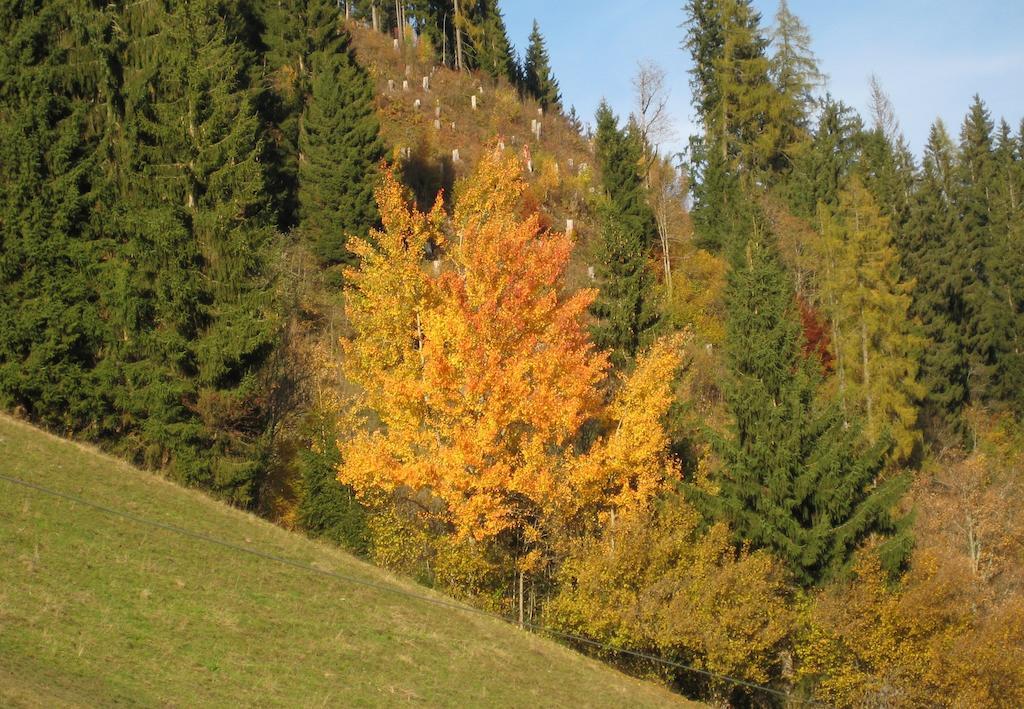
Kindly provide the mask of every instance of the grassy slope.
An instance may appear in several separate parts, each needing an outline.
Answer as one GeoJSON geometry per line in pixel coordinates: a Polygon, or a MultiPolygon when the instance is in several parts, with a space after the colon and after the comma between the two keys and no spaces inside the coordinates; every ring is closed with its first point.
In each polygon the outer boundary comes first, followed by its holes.
{"type": "MultiPolygon", "coordinates": [[[[657,686],[643,684],[564,648],[489,618],[355,585],[155,529],[0,480],[0,705],[255,705],[335,706],[417,703],[431,705],[651,706],[674,704],[680,700],[657,686]]],[[[109,458],[0,416],[0,472],[148,518],[168,523],[348,575],[429,594],[334,549],[310,541],[109,458]]]]}

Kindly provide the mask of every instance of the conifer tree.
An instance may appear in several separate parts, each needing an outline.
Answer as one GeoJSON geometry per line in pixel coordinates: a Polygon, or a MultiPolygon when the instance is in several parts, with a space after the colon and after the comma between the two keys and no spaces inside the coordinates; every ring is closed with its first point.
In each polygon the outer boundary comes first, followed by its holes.
{"type": "Polygon", "coordinates": [[[528,41],[528,45],[524,60],[523,75],[526,93],[538,101],[545,110],[561,111],[561,97],[558,84],[551,69],[550,62],[544,39],[540,32],[539,24],[534,20],[533,27],[528,41]]]}
{"type": "Polygon", "coordinates": [[[926,392],[922,413],[927,430],[934,436],[945,430],[956,432],[961,426],[960,414],[968,398],[967,381],[968,364],[962,337],[962,321],[965,315],[962,291],[962,273],[957,249],[955,205],[953,201],[955,185],[956,149],[941,120],[932,125],[924,152],[918,187],[915,191],[902,254],[907,273],[914,283],[911,313],[921,325],[926,344],[920,362],[920,380],[926,392]]]}
{"type": "Polygon", "coordinates": [[[658,320],[653,301],[654,281],[647,254],[658,236],[654,216],[647,203],[640,168],[643,152],[636,133],[619,128],[617,119],[606,102],[602,102],[597,113],[596,151],[602,168],[603,183],[608,203],[602,210],[602,234],[598,249],[597,274],[600,292],[591,309],[597,320],[592,330],[596,345],[612,352],[612,363],[619,367],[629,365],[640,349],[649,343],[658,320]]]}
{"type": "Polygon", "coordinates": [[[347,34],[338,30],[336,19],[331,32],[332,40],[310,56],[312,78],[310,94],[301,125],[299,179],[300,230],[313,251],[324,263],[333,264],[351,260],[344,242],[351,235],[365,236],[378,222],[374,196],[379,164],[385,153],[373,104],[374,90],[372,81],[354,57],[347,34]]]}
{"type": "Polygon", "coordinates": [[[769,74],[770,63],[766,55],[768,43],[760,25],[761,17],[752,7],[749,0],[691,0],[687,5],[687,37],[683,47],[689,50],[693,63],[691,70],[691,86],[694,104],[704,129],[705,148],[719,150],[723,160],[746,171],[763,172],[776,156],[779,123],[770,120],[778,102],[769,74]]]}
{"type": "Polygon", "coordinates": [[[856,177],[841,193],[839,206],[834,219],[825,216],[819,248],[833,260],[820,279],[833,323],[833,344],[836,349],[840,398],[846,415],[854,414],[864,420],[866,437],[874,444],[890,433],[894,444],[891,454],[905,461],[913,452],[920,436],[917,426],[918,402],[925,393],[917,378],[919,356],[924,346],[909,319],[910,287],[901,280],[899,257],[894,247],[890,220],[882,214],[870,193],[856,177]]]}
{"type": "MultiPolygon", "coordinates": [[[[732,422],[726,435],[713,435],[713,444],[723,464],[715,479],[717,495],[691,489],[700,507],[714,519],[727,521],[739,539],[757,548],[768,548],[784,560],[801,583],[809,585],[837,576],[846,568],[856,547],[871,534],[896,530],[889,511],[903,489],[901,478],[879,483],[885,443],[863,450],[857,445],[858,426],[847,427],[837,404],[818,400],[819,366],[815,358],[804,358],[794,293],[770,239],[756,235],[748,241],[743,262],[732,269],[727,288],[727,327],[726,354],[729,373],[724,395],[732,422]]],[[[891,564],[900,564],[906,548],[893,539],[889,546],[891,564]]]]}
{"type": "Polygon", "coordinates": [[[774,50],[770,62],[770,75],[778,93],[778,107],[773,118],[778,122],[780,133],[779,141],[780,155],[776,169],[788,169],[799,152],[802,144],[811,134],[810,116],[817,102],[814,92],[826,81],[819,69],[817,60],[811,48],[811,38],[808,29],[790,10],[786,0],[780,0],[771,39],[774,50]]]}
{"type": "Polygon", "coordinates": [[[114,47],[111,25],[101,3],[64,1],[44,3],[5,3],[0,12],[0,26],[5,38],[0,54],[0,181],[5,186],[0,201],[0,405],[19,408],[32,418],[64,432],[101,431],[109,418],[109,405],[98,371],[103,344],[102,312],[97,301],[98,278],[105,247],[100,203],[109,185],[103,145],[109,128],[107,108],[116,97],[111,95],[107,58],[114,47]]]}
{"type": "Polygon", "coordinates": [[[737,222],[742,220],[741,208],[746,202],[741,195],[740,179],[736,171],[732,169],[717,149],[698,136],[691,136],[689,150],[691,161],[693,207],[691,212],[695,230],[695,242],[698,247],[714,253],[731,252],[731,236],[741,232],[737,227],[737,222]]]}
{"type": "Polygon", "coordinates": [[[864,132],[860,138],[860,160],[858,171],[865,187],[869,190],[885,216],[890,219],[898,244],[902,244],[905,238],[904,232],[909,216],[910,200],[914,185],[914,161],[909,147],[900,129],[891,100],[881,87],[877,77],[870,78],[872,124],[871,129],[864,132]]]}
{"type": "Polygon", "coordinates": [[[248,74],[253,57],[242,40],[249,28],[238,4],[201,0],[175,6],[166,13],[150,3],[127,8],[124,24],[133,34],[126,70],[126,130],[134,160],[127,168],[133,189],[125,195],[120,226],[125,243],[119,268],[126,296],[111,324],[124,334],[118,349],[119,406],[140,429],[151,463],[171,466],[173,474],[189,483],[208,487],[240,505],[257,503],[266,445],[259,377],[260,367],[272,345],[273,321],[268,260],[273,247],[275,216],[269,206],[262,126],[256,110],[258,95],[248,74]]]}
{"type": "Polygon", "coordinates": [[[791,209],[795,215],[810,220],[814,219],[820,203],[833,208],[838,205],[839,192],[854,168],[858,157],[857,140],[862,130],[861,120],[851,108],[826,96],[818,123],[809,147],[800,154],[785,187],[791,209]]]}
{"type": "Polygon", "coordinates": [[[760,25],[760,16],[747,0],[690,0],[686,6],[687,35],[683,45],[691,55],[691,89],[694,105],[703,129],[702,135],[691,139],[690,155],[694,203],[693,215],[698,244],[707,249],[733,255],[738,244],[730,241],[731,236],[744,233],[740,225],[750,216],[743,209],[749,202],[739,192],[754,187],[777,160],[781,123],[772,117],[781,105],[769,75],[770,64],[765,52],[768,44],[760,25]]]}
{"type": "Polygon", "coordinates": [[[518,84],[518,62],[508,36],[503,16],[497,0],[479,0],[475,9],[474,16],[475,31],[472,38],[473,46],[474,64],[489,75],[493,79],[504,78],[514,85],[518,84]]]}
{"type": "Polygon", "coordinates": [[[1002,266],[1012,257],[1014,247],[1000,230],[997,215],[998,178],[992,132],[993,123],[981,99],[976,96],[962,128],[956,195],[959,217],[959,233],[965,277],[963,295],[966,310],[964,340],[968,348],[970,399],[980,402],[1020,403],[1021,354],[1013,345],[1020,318],[1018,298],[1013,289],[1013,279],[1002,266]]]}

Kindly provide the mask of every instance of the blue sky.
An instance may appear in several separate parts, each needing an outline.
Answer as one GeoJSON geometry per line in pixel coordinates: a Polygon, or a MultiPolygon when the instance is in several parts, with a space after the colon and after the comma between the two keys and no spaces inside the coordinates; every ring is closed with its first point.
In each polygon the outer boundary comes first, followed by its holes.
{"type": "MultiPolygon", "coordinates": [[[[893,100],[903,131],[918,155],[933,121],[940,116],[955,135],[974,93],[979,93],[995,118],[1005,117],[1016,131],[1024,114],[1024,0],[790,0],[790,7],[810,29],[821,68],[829,77],[828,91],[867,115],[868,75],[875,73],[893,100]]],[[[671,97],[670,106],[677,136],[668,149],[682,149],[693,129],[688,80],[689,57],[681,48],[684,0],[638,0],[631,2],[600,0],[503,0],[502,6],[511,40],[522,52],[534,17],[540,22],[567,108],[571,103],[587,121],[604,95],[619,115],[627,116],[633,105],[631,79],[640,60],[653,60],[667,72],[671,97]]],[[[777,7],[777,0],[754,0],[768,25],[777,7]]]]}

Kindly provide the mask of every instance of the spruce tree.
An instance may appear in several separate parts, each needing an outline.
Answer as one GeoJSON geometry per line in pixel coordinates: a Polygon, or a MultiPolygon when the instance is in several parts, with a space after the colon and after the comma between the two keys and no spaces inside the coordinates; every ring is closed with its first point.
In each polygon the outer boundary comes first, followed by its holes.
{"type": "Polygon", "coordinates": [[[998,129],[993,156],[995,166],[994,189],[990,195],[993,235],[993,279],[998,294],[1002,296],[1006,329],[1000,368],[1000,386],[994,396],[1003,401],[1020,415],[1024,413],[1024,153],[1006,121],[1002,120],[998,129]]]}
{"type": "Polygon", "coordinates": [[[365,236],[379,221],[373,195],[378,177],[378,165],[385,155],[374,106],[374,86],[369,76],[356,60],[347,33],[340,31],[335,20],[331,32],[334,38],[309,56],[312,76],[310,96],[301,122],[299,180],[300,229],[304,238],[323,263],[334,264],[351,261],[344,242],[351,235],[365,236]]]}
{"type": "Polygon", "coordinates": [[[960,415],[968,399],[967,379],[968,367],[962,325],[966,313],[963,298],[963,272],[958,251],[956,205],[952,202],[955,188],[956,149],[940,119],[932,126],[924,152],[917,188],[914,192],[902,255],[908,277],[914,280],[911,314],[921,325],[926,344],[920,361],[919,378],[926,392],[922,416],[927,431],[933,439],[945,431],[958,432],[962,423],[960,415]]]}
{"type": "Polygon", "coordinates": [[[148,462],[167,466],[182,481],[210,488],[239,505],[257,503],[267,446],[259,369],[273,345],[274,318],[269,260],[274,244],[274,216],[269,202],[262,126],[256,107],[259,96],[249,73],[254,58],[244,41],[249,28],[241,7],[233,2],[198,0],[163,11],[151,2],[127,8],[122,24],[133,33],[127,59],[125,132],[133,161],[124,168],[132,186],[123,197],[119,229],[124,243],[112,275],[125,285],[111,288],[113,294],[122,293],[110,325],[123,337],[117,348],[118,367],[113,370],[119,406],[138,433],[148,462]]]}
{"type": "Polygon", "coordinates": [[[693,214],[698,244],[712,251],[724,251],[730,256],[737,245],[731,237],[742,232],[739,226],[749,215],[743,210],[749,202],[739,193],[765,183],[762,179],[777,162],[781,123],[771,118],[780,106],[777,92],[769,77],[770,64],[766,54],[768,42],[760,26],[760,16],[747,0],[690,0],[686,6],[687,34],[683,47],[691,54],[691,88],[693,103],[702,126],[702,135],[691,138],[690,154],[694,204],[693,214]]]}
{"type": "MultiPolygon", "coordinates": [[[[732,269],[727,287],[727,325],[726,356],[729,373],[724,396],[732,422],[724,435],[712,434],[713,445],[723,465],[714,479],[719,491],[712,495],[696,488],[690,489],[700,507],[713,519],[727,521],[740,542],[771,550],[785,561],[801,584],[812,585],[843,573],[857,547],[872,534],[897,530],[889,511],[903,489],[903,479],[878,480],[886,446],[884,442],[864,450],[857,442],[859,425],[847,425],[837,404],[817,399],[820,376],[817,360],[803,355],[801,330],[793,290],[770,238],[756,234],[747,243],[743,262],[732,269]]],[[[907,547],[899,537],[886,547],[893,568],[901,563],[907,547]]]]}
{"type": "Polygon", "coordinates": [[[479,0],[473,14],[476,31],[473,36],[473,53],[476,66],[485,72],[493,79],[504,78],[514,85],[518,83],[518,62],[508,36],[503,16],[497,0],[479,0]]]}
{"type": "Polygon", "coordinates": [[[539,24],[534,20],[524,60],[523,72],[524,76],[524,87],[527,94],[537,100],[545,110],[561,111],[561,98],[558,84],[551,69],[550,62],[544,39],[540,32],[539,24]]]}
{"type": "Polygon", "coordinates": [[[788,178],[784,188],[791,209],[795,215],[813,221],[820,203],[835,209],[838,204],[839,192],[853,170],[858,158],[858,137],[862,131],[861,120],[851,108],[827,96],[824,101],[819,120],[810,145],[798,157],[794,169],[788,178]]]}
{"type": "Polygon", "coordinates": [[[620,367],[628,366],[642,347],[649,343],[659,318],[653,303],[654,280],[647,255],[658,236],[654,216],[649,207],[639,171],[643,153],[636,132],[620,129],[617,118],[603,100],[597,112],[596,152],[602,169],[602,177],[607,202],[601,211],[601,239],[598,246],[596,274],[600,290],[592,309],[597,321],[592,330],[595,342],[600,347],[611,351],[613,364],[620,367]]]}
{"type": "Polygon", "coordinates": [[[616,117],[607,103],[602,101],[595,116],[596,120],[595,150],[601,167],[602,184],[616,211],[638,237],[644,248],[652,248],[658,241],[655,217],[647,201],[646,189],[641,171],[644,154],[639,132],[633,124],[620,128],[616,117]]]}
{"type": "Polygon", "coordinates": [[[744,232],[742,226],[750,215],[748,211],[749,202],[744,196],[739,174],[720,153],[713,144],[709,145],[700,136],[693,136],[690,141],[693,206],[691,212],[694,224],[696,246],[712,252],[725,254],[728,258],[734,256],[737,246],[741,246],[734,237],[744,232]]]}
{"type": "Polygon", "coordinates": [[[103,351],[103,313],[97,298],[100,267],[107,245],[104,234],[102,202],[109,187],[105,148],[109,127],[108,108],[113,101],[109,56],[116,44],[108,14],[102,3],[57,0],[46,3],[5,3],[0,12],[0,26],[5,38],[0,54],[0,180],[5,185],[0,203],[0,406],[19,409],[37,421],[66,433],[101,434],[111,418],[108,399],[98,371],[103,351]]]}
{"type": "Polygon", "coordinates": [[[863,131],[859,137],[860,149],[860,159],[858,173],[865,187],[869,190],[885,216],[891,220],[898,244],[903,243],[905,226],[909,217],[910,201],[914,186],[914,161],[909,147],[900,129],[891,100],[881,87],[876,77],[872,76],[870,80],[872,125],[870,130],[863,131]]]}
{"type": "Polygon", "coordinates": [[[780,124],[772,118],[778,106],[777,94],[769,76],[770,63],[766,53],[768,43],[760,24],[761,18],[748,0],[691,0],[687,5],[687,38],[683,46],[692,54],[691,85],[694,104],[703,127],[705,148],[719,150],[723,160],[733,167],[756,174],[762,174],[777,156],[780,124]]]}
{"type": "MultiPolygon", "coordinates": [[[[260,93],[259,112],[266,123],[273,126],[267,137],[266,154],[268,161],[268,185],[279,220],[279,228],[286,231],[294,227],[298,219],[297,191],[298,187],[298,140],[299,120],[308,92],[308,42],[310,38],[307,32],[309,7],[320,3],[316,0],[253,0],[252,8],[259,20],[261,49],[261,60],[258,74],[264,90],[260,93]]],[[[335,19],[338,10],[333,7],[335,19]]]]}
{"type": "Polygon", "coordinates": [[[996,206],[999,192],[997,166],[993,141],[993,123],[981,99],[976,96],[962,127],[956,190],[960,247],[963,258],[964,280],[963,297],[966,308],[963,337],[968,350],[970,398],[980,403],[1019,405],[1022,355],[1015,347],[1016,332],[1020,324],[1018,297],[1014,292],[1014,277],[1004,268],[1020,245],[1011,244],[1005,231],[1001,231],[996,206]]]}

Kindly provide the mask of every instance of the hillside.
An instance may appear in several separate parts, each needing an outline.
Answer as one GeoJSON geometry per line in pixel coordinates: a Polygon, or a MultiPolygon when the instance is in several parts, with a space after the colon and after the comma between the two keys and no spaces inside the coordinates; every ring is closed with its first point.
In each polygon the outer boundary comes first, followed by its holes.
{"type": "Polygon", "coordinates": [[[421,208],[428,208],[442,189],[449,205],[458,181],[472,171],[486,147],[498,141],[521,158],[538,207],[550,228],[565,230],[570,219],[578,244],[570,277],[571,286],[592,285],[586,275],[596,232],[589,213],[595,185],[600,183],[591,147],[566,118],[555,111],[544,112],[534,99],[523,96],[503,78],[495,80],[481,71],[461,72],[445,67],[425,44],[396,48],[391,37],[354,22],[349,26],[359,60],[374,81],[382,137],[391,149],[390,157],[400,166],[404,182],[415,192],[421,208]]]}
{"type": "MultiPolygon", "coordinates": [[[[430,705],[658,706],[675,704],[679,699],[657,687],[636,681],[553,643],[516,630],[496,620],[337,580],[188,538],[0,481],[0,549],[5,559],[0,598],[0,704],[11,706],[140,704],[145,705],[377,705],[418,702],[430,705]]],[[[136,515],[377,584],[428,595],[428,591],[399,580],[334,549],[307,540],[99,454],[48,435],[8,418],[0,418],[0,454],[5,462],[2,473],[136,515]]]]}

